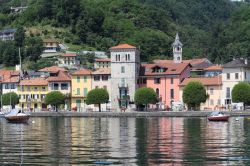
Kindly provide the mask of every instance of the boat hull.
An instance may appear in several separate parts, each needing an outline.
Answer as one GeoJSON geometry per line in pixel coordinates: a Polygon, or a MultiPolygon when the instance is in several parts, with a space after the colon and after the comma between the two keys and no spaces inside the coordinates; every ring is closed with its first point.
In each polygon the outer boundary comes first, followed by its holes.
{"type": "Polygon", "coordinates": [[[211,121],[228,121],[229,117],[230,116],[214,116],[212,117],[208,117],[208,120],[211,121]]]}
{"type": "Polygon", "coordinates": [[[28,115],[24,116],[11,116],[5,117],[6,120],[11,123],[27,123],[30,117],[31,116],[28,115]]]}

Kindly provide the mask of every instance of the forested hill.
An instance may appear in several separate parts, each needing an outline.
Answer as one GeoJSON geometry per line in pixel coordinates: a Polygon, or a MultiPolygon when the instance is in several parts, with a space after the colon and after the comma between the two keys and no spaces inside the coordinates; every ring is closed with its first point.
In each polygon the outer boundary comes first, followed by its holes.
{"type": "Polygon", "coordinates": [[[120,43],[128,43],[133,44],[142,50],[142,60],[151,60],[158,57],[165,58],[171,58],[172,54],[172,50],[171,45],[174,39],[176,32],[179,32],[181,40],[184,45],[184,58],[207,57],[213,61],[221,63],[228,61],[233,57],[246,56],[250,56],[250,6],[246,3],[241,4],[232,2],[228,0],[35,0],[0,0],[0,29],[9,27],[14,28],[22,26],[26,28],[26,34],[43,38],[54,37],[64,42],[85,47],[89,47],[100,50],[105,50],[114,45],[120,43]],[[21,6],[19,5],[28,6],[27,10],[21,13],[11,13],[10,6],[21,6]]]}

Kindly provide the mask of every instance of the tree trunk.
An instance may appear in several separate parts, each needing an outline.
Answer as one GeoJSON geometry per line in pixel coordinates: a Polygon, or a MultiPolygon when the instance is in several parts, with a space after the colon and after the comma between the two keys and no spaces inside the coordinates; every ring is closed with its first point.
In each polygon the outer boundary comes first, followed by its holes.
{"type": "Polygon", "coordinates": [[[101,104],[100,103],[98,104],[99,108],[99,112],[101,112],[101,104]]]}

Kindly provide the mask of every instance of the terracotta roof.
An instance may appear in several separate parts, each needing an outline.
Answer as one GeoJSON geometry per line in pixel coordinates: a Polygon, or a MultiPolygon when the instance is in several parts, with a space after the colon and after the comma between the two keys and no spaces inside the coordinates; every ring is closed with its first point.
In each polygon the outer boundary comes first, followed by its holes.
{"type": "MultiPolygon", "coordinates": [[[[182,63],[190,63],[192,67],[193,71],[195,69],[202,69],[202,70],[212,65],[212,63],[206,58],[199,58],[201,59],[196,59],[182,60],[182,63]]],[[[154,60],[154,63],[174,63],[174,61],[172,60],[154,60]]]]}
{"type": "Polygon", "coordinates": [[[72,73],[71,75],[91,75],[91,70],[85,69],[80,69],[82,70],[78,70],[72,73]]]}
{"type": "Polygon", "coordinates": [[[182,73],[184,69],[186,69],[187,66],[191,66],[190,65],[189,63],[166,63],[162,64],[143,64],[142,66],[144,69],[144,73],[141,74],[144,75],[149,75],[147,76],[154,75],[178,75],[182,73]],[[159,72],[153,72],[153,68],[154,68],[157,67],[165,69],[165,71],[159,72]]]}
{"type": "Polygon", "coordinates": [[[19,76],[10,76],[6,77],[7,76],[3,77],[2,83],[18,83],[19,81],[19,76]]]}
{"type": "Polygon", "coordinates": [[[111,47],[110,49],[134,49],[137,47],[127,44],[119,44],[119,45],[111,47]]]}
{"type": "Polygon", "coordinates": [[[109,58],[102,58],[98,59],[95,59],[96,62],[111,62],[111,59],[109,58]]]}
{"type": "Polygon", "coordinates": [[[65,53],[67,54],[62,54],[63,57],[76,57],[78,55],[75,53],[65,53]]]}
{"type": "Polygon", "coordinates": [[[67,71],[65,69],[57,66],[52,66],[50,67],[46,67],[42,69],[38,70],[41,72],[45,72],[56,73],[59,71],[67,71]]]}
{"type": "Polygon", "coordinates": [[[105,75],[110,74],[111,74],[111,69],[109,68],[101,68],[93,72],[92,73],[92,74],[96,75],[107,74],[105,75]]]}
{"type": "Polygon", "coordinates": [[[15,76],[19,75],[19,71],[12,70],[8,70],[2,69],[0,71],[0,75],[6,76],[7,75],[17,75],[15,76]]]}
{"type": "Polygon", "coordinates": [[[44,78],[30,78],[32,79],[28,79],[22,80],[20,81],[19,85],[33,85],[40,86],[44,86],[48,85],[48,81],[44,78]]]}
{"type": "Polygon", "coordinates": [[[221,76],[217,76],[215,77],[193,77],[184,79],[184,80],[180,85],[180,86],[184,86],[188,84],[188,83],[192,81],[196,81],[200,82],[205,86],[220,85],[222,85],[222,81],[221,76]]]}
{"type": "Polygon", "coordinates": [[[57,43],[59,42],[55,39],[43,39],[43,42],[50,43],[57,43]]]}
{"type": "Polygon", "coordinates": [[[204,69],[204,70],[209,71],[222,71],[222,66],[220,65],[213,65],[209,67],[204,69]]]}
{"type": "Polygon", "coordinates": [[[70,82],[71,81],[71,77],[65,72],[63,71],[59,71],[58,76],[56,76],[48,77],[47,80],[49,82],[70,82]]]}

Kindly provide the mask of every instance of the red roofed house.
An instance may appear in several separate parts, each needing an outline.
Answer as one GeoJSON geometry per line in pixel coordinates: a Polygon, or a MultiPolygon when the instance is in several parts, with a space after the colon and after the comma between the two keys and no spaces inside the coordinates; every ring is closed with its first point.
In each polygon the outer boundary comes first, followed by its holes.
{"type": "Polygon", "coordinates": [[[71,109],[70,105],[71,101],[70,103],[71,84],[71,78],[67,72],[63,71],[59,71],[57,75],[58,76],[52,76],[47,78],[48,84],[48,88],[49,92],[54,91],[59,91],[65,95],[67,97],[65,103],[64,109],[67,110],[71,109]]]}
{"type": "Polygon", "coordinates": [[[17,92],[17,90],[18,84],[20,80],[19,73],[18,71],[10,70],[0,70],[0,79],[2,94],[4,94],[10,92],[17,92]]]}
{"type": "Polygon", "coordinates": [[[79,58],[78,54],[74,53],[64,53],[66,54],[62,54],[58,59],[58,65],[61,67],[73,68],[77,68],[80,64],[79,58]]]}
{"type": "Polygon", "coordinates": [[[179,94],[179,84],[186,78],[190,76],[190,71],[191,65],[188,63],[168,63],[164,64],[146,64],[142,65],[140,73],[140,77],[137,81],[140,87],[148,87],[153,89],[156,91],[159,101],[156,106],[160,109],[164,109],[173,107],[172,106],[172,102],[179,102],[181,101],[181,97],[179,94]]]}
{"type": "Polygon", "coordinates": [[[44,99],[46,95],[48,92],[48,81],[45,79],[47,78],[34,78],[30,79],[25,79],[20,81],[18,88],[18,93],[20,97],[19,101],[19,105],[21,108],[30,110],[35,111],[40,111],[46,109],[47,109],[47,105],[44,103],[44,99]]]}
{"type": "Polygon", "coordinates": [[[186,78],[180,85],[180,96],[182,100],[183,89],[189,82],[193,81],[197,81],[203,84],[209,97],[206,102],[201,104],[201,110],[215,110],[223,107],[222,98],[222,80],[221,76],[218,76],[214,77],[202,77],[186,78]]]}
{"type": "Polygon", "coordinates": [[[95,69],[104,68],[110,68],[111,66],[111,59],[109,58],[98,58],[100,59],[95,59],[94,67],[95,69]]]}
{"type": "Polygon", "coordinates": [[[49,76],[57,76],[59,71],[66,71],[65,68],[56,66],[49,66],[51,67],[46,67],[44,68],[39,70],[39,72],[42,72],[42,76],[48,77],[49,76]]]}

